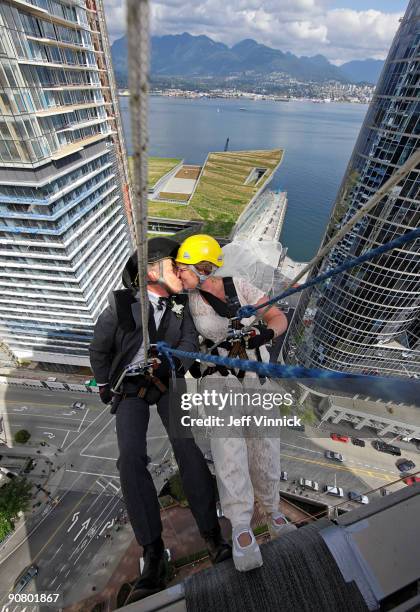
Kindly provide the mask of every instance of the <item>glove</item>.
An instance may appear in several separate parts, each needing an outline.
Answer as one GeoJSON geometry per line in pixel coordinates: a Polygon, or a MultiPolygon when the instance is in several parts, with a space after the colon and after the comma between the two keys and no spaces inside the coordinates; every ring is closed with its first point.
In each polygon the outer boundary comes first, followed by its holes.
{"type": "Polygon", "coordinates": [[[109,384],[107,384],[99,386],[99,395],[101,400],[104,404],[108,404],[112,401],[113,395],[109,384]]]}
{"type": "Polygon", "coordinates": [[[200,379],[201,377],[201,367],[199,362],[195,360],[189,369],[189,371],[191,375],[194,379],[200,379]]]}
{"type": "Polygon", "coordinates": [[[274,331],[268,327],[260,329],[258,334],[249,338],[246,343],[246,349],[255,349],[260,347],[266,344],[271,341],[274,337],[274,331]]]}

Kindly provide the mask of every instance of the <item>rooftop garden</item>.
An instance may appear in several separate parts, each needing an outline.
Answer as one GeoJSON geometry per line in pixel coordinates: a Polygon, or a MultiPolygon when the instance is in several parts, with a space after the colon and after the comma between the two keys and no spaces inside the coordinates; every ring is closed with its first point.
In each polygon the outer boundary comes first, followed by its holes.
{"type": "MultiPolygon", "coordinates": [[[[228,236],[236,221],[239,216],[255,194],[270,178],[282,160],[283,151],[279,149],[270,150],[243,151],[216,153],[210,153],[206,163],[196,190],[188,205],[180,205],[164,203],[149,202],[149,215],[182,219],[205,220],[203,231],[219,236],[228,236]],[[266,168],[267,172],[255,183],[245,184],[251,173],[255,168],[266,168]]],[[[174,162],[179,160],[166,160],[174,162]]]]}
{"type": "MultiPolygon", "coordinates": [[[[176,158],[149,157],[148,162],[148,185],[150,189],[166,174],[176,167],[183,159],[176,158]]],[[[133,161],[131,157],[128,158],[129,164],[129,169],[131,174],[133,168],[133,161]]]]}

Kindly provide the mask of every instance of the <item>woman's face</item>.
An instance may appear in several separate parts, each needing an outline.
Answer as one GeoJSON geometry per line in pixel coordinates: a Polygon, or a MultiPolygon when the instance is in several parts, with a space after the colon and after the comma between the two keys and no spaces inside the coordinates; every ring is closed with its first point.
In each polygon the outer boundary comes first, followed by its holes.
{"type": "Polygon", "coordinates": [[[190,267],[189,265],[183,264],[177,264],[178,277],[181,281],[184,290],[194,290],[198,286],[199,282],[199,277],[195,273],[190,267]]]}

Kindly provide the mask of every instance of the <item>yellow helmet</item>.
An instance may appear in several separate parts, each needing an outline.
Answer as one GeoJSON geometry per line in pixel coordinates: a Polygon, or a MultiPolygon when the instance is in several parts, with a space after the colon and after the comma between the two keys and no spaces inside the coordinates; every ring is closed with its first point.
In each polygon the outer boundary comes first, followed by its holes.
{"type": "Polygon", "coordinates": [[[188,237],[181,245],[176,256],[176,262],[181,263],[194,265],[203,261],[207,261],[218,267],[223,266],[223,252],[218,242],[212,236],[201,234],[188,237]]]}

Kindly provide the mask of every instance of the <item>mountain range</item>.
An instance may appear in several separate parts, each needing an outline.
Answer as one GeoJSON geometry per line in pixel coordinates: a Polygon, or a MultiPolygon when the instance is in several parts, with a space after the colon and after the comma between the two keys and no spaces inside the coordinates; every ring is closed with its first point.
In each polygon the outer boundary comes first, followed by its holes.
{"type": "MultiPolygon", "coordinates": [[[[322,55],[299,57],[291,53],[268,47],[251,39],[245,39],[231,47],[203,35],[197,36],[185,33],[174,35],[157,36],[151,38],[151,77],[186,77],[190,78],[242,76],[251,77],[265,76],[277,73],[284,73],[300,81],[310,81],[321,82],[331,80],[343,82],[376,82],[377,74],[383,63],[378,60],[370,60],[349,62],[339,67],[332,64],[322,55]]],[[[125,36],[112,43],[111,51],[114,68],[119,86],[126,86],[128,80],[127,41],[125,36]]]]}

